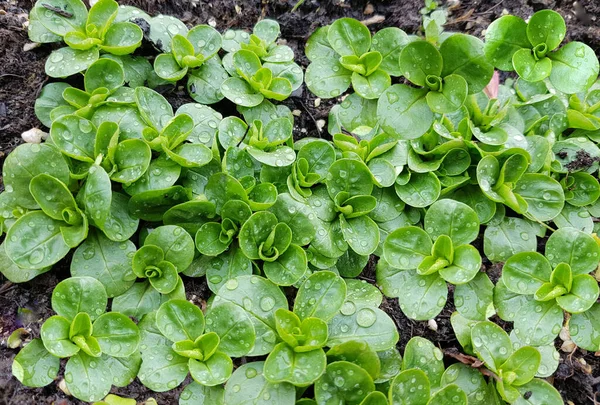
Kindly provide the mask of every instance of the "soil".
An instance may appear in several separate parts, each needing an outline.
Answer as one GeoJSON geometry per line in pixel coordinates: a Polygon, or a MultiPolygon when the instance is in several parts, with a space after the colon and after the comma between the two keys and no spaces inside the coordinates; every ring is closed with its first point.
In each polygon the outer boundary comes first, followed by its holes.
{"type": "MultiPolygon", "coordinates": [[[[275,18],[281,24],[282,36],[295,51],[297,59],[304,67],[309,63],[303,53],[304,43],[313,30],[339,17],[352,17],[361,20],[380,21],[368,25],[375,30],[388,26],[399,26],[408,33],[418,33],[421,19],[422,0],[371,1],[361,0],[307,0],[294,12],[290,12],[297,0],[123,0],[119,3],[138,6],[152,15],[162,13],[176,16],[190,26],[215,21],[219,31],[234,27],[250,29],[261,17],[275,18]]],[[[44,63],[53,47],[47,44],[24,52],[24,46],[29,44],[25,25],[33,0],[0,0],[0,133],[0,165],[11,150],[22,141],[20,136],[22,132],[41,125],[34,114],[34,102],[41,88],[48,79],[44,73],[44,63]]],[[[41,323],[51,315],[50,300],[52,290],[59,281],[69,276],[68,261],[64,261],[49,272],[28,283],[13,285],[0,276],[0,390],[0,405],[49,404],[66,405],[83,403],[64,394],[57,386],[60,379],[44,388],[32,389],[22,386],[11,374],[11,362],[18,351],[6,348],[6,339],[15,329],[23,327],[30,332],[28,338],[38,337],[41,323]]],[[[568,40],[579,40],[588,44],[598,53],[600,49],[600,31],[595,18],[600,14],[600,2],[596,0],[581,2],[583,6],[575,5],[569,0],[510,0],[493,1],[477,0],[454,0],[445,4],[451,11],[446,29],[465,32],[479,36],[490,22],[502,15],[504,10],[525,18],[540,9],[551,8],[562,14],[568,25],[568,40]]],[[[569,354],[561,353],[560,366],[552,381],[565,400],[573,404],[593,404],[600,398],[600,358],[581,349],[569,354]]],[[[442,312],[436,319],[437,331],[426,323],[409,320],[401,313],[396,299],[385,299],[381,307],[395,320],[401,336],[398,348],[402,351],[411,336],[422,336],[433,341],[447,353],[456,353],[461,349],[452,331],[449,318],[455,307],[451,298],[442,312]]],[[[329,110],[338,100],[324,100],[315,104],[315,97],[305,89],[285,102],[296,113],[295,138],[310,136],[328,136],[319,129],[320,120],[326,120],[329,110]]],[[[136,381],[126,388],[113,389],[113,393],[141,401],[153,397],[161,404],[176,404],[181,388],[167,393],[153,393],[136,381]]],[[[210,296],[205,279],[185,279],[188,297],[200,304],[210,296]]],[[[175,89],[166,95],[174,105],[192,101],[182,89],[175,89]]],[[[501,267],[487,262],[483,266],[493,280],[497,279],[501,267]]],[[[374,260],[360,277],[374,284],[374,260]]],[[[446,356],[448,363],[454,362],[452,356],[446,356]]]]}

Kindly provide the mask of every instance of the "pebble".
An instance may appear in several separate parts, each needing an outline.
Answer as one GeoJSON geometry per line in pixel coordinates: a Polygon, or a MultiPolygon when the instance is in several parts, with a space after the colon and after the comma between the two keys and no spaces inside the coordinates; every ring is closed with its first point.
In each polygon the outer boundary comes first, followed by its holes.
{"type": "Polygon", "coordinates": [[[33,128],[29,130],[22,133],[22,139],[27,143],[41,143],[41,141],[47,139],[48,135],[49,134],[45,132],[38,128],[33,128]]]}

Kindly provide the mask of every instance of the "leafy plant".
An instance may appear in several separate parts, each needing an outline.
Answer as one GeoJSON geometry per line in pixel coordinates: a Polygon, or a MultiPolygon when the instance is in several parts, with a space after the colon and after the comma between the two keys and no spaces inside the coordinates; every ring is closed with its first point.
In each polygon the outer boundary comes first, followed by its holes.
{"type": "Polygon", "coordinates": [[[101,282],[89,277],[73,277],[60,282],[55,288],[52,295],[52,308],[57,314],[47,319],[41,327],[41,339],[35,339],[23,348],[15,358],[12,366],[13,374],[25,385],[32,387],[40,387],[50,384],[57,376],[61,358],[69,358],[65,367],[65,379],[67,387],[74,396],[85,401],[93,401],[107,396],[112,384],[125,387],[137,373],[140,363],[138,348],[140,334],[137,326],[126,316],[117,312],[106,312],[107,296],[101,282]],[[113,369],[113,364],[120,364],[120,369],[113,369]]]}
{"type": "Polygon", "coordinates": [[[388,28],[380,31],[372,37],[368,28],[357,20],[349,18],[342,18],[337,20],[329,26],[322,27],[315,31],[308,40],[306,46],[306,54],[311,62],[306,71],[306,83],[308,88],[320,98],[330,98],[339,96],[347,90],[351,84],[354,91],[362,97],[368,99],[377,99],[391,84],[391,76],[399,76],[403,73],[398,65],[398,55],[410,40],[403,30],[396,28],[388,28]]]}
{"type": "Polygon", "coordinates": [[[548,78],[554,87],[563,93],[570,94],[582,92],[588,89],[597,78],[599,69],[598,61],[593,52],[587,45],[574,41],[569,43],[558,49],[566,34],[566,25],[561,15],[551,10],[540,10],[533,15],[527,23],[517,16],[504,16],[492,23],[486,32],[485,51],[487,58],[496,68],[507,71],[516,71],[520,77],[529,82],[537,82],[548,78]]]}
{"type": "Polygon", "coordinates": [[[108,53],[120,56],[133,53],[141,44],[143,33],[140,27],[133,23],[126,21],[114,22],[120,10],[115,0],[100,0],[88,11],[84,3],[80,0],[39,0],[29,14],[33,17],[29,29],[29,36],[32,41],[44,43],[64,41],[68,46],[53,51],[46,63],[46,73],[52,77],[66,77],[88,69],[100,56],[100,52],[108,53]]]}

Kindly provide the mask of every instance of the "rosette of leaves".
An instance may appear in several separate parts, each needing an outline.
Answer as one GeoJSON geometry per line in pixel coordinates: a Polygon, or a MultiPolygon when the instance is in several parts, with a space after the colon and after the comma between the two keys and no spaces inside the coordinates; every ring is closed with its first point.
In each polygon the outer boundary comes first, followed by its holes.
{"type": "Polygon", "coordinates": [[[170,53],[163,53],[158,55],[154,62],[154,69],[157,75],[162,79],[171,82],[175,82],[184,78],[187,74],[189,70],[199,68],[206,62],[217,54],[221,47],[222,41],[221,34],[209,25],[198,25],[187,32],[186,36],[176,34],[171,40],[170,53]]]}
{"type": "Polygon", "coordinates": [[[251,121],[249,125],[238,117],[227,117],[220,122],[218,136],[219,142],[226,151],[224,156],[225,164],[235,172],[241,172],[239,167],[236,171],[234,166],[244,166],[250,173],[253,165],[246,161],[252,158],[261,164],[274,167],[283,167],[292,165],[296,158],[295,151],[289,146],[293,144],[292,139],[293,121],[285,117],[272,118],[267,122],[257,119],[251,121]],[[248,153],[241,153],[240,148],[248,153]]]}
{"type": "Polygon", "coordinates": [[[106,397],[112,385],[125,386],[135,377],[140,366],[138,348],[140,333],[137,325],[126,316],[116,312],[105,313],[107,298],[104,288],[100,282],[90,277],[73,277],[60,282],[55,288],[52,295],[52,308],[57,314],[47,319],[41,327],[41,339],[35,339],[23,348],[15,358],[12,367],[13,373],[24,385],[32,387],[41,387],[52,383],[57,376],[61,358],[68,358],[65,368],[65,383],[72,395],[83,401],[93,401],[106,397]]]}
{"type": "Polygon", "coordinates": [[[55,146],[34,144],[24,145],[6,161],[3,173],[12,179],[5,183],[13,214],[19,213],[19,219],[13,223],[8,231],[5,246],[7,256],[19,267],[38,272],[56,263],[87,238],[89,225],[97,227],[111,240],[121,242],[127,240],[137,229],[138,221],[131,217],[127,209],[127,197],[112,190],[111,180],[119,182],[144,171],[144,162],[137,161],[125,163],[125,155],[131,152],[148,160],[149,156],[142,141],[131,140],[118,143],[118,128],[113,124],[108,123],[100,128],[98,136],[93,125],[87,120],[74,115],[66,115],[54,122],[51,132],[51,138],[55,146]],[[70,177],[85,179],[84,183],[69,189],[70,177]],[[66,159],[78,170],[71,173],[66,159]],[[101,164],[111,167],[110,175],[101,164]],[[108,138],[113,140],[113,147],[108,147],[108,138]],[[112,152],[106,153],[104,146],[112,152]],[[108,157],[103,161],[104,152],[108,157]],[[30,212],[21,211],[26,207],[30,212]],[[17,193],[13,187],[19,187],[17,193]],[[61,151],[67,158],[63,158],[61,151]]]}
{"type": "Polygon", "coordinates": [[[146,344],[146,349],[142,349],[142,362],[139,372],[138,377],[143,384],[154,391],[162,392],[177,388],[189,373],[197,383],[204,386],[217,386],[228,380],[233,370],[232,359],[220,349],[221,337],[215,332],[205,330],[205,317],[200,309],[189,301],[176,299],[165,302],[148,319],[149,324],[143,326],[145,335],[142,342],[146,344]]]}
{"type": "Polygon", "coordinates": [[[488,154],[479,161],[476,172],[478,184],[485,195],[494,202],[501,203],[516,212],[539,221],[550,221],[560,214],[564,206],[565,198],[562,186],[555,180],[549,176],[541,173],[526,173],[530,163],[530,156],[524,149],[510,149],[499,155],[488,154]]]}
{"type": "Polygon", "coordinates": [[[193,239],[182,227],[171,225],[165,225],[155,229],[145,238],[144,243],[133,255],[131,266],[134,273],[138,278],[144,280],[134,284],[126,291],[113,299],[112,309],[121,313],[138,318],[158,308],[162,303],[171,299],[185,299],[185,290],[179,274],[187,269],[193,261],[195,252],[193,239]]]}
{"type": "Polygon", "coordinates": [[[280,222],[274,213],[266,211],[261,211],[255,213],[245,221],[239,232],[239,244],[242,251],[249,259],[263,262],[262,268],[267,278],[277,285],[288,286],[293,284],[300,280],[307,270],[307,257],[304,249],[295,243],[292,243],[293,235],[291,228],[285,222],[280,222]]]}
{"type": "Polygon", "coordinates": [[[321,140],[316,140],[304,144],[299,150],[295,162],[293,163],[291,172],[287,178],[287,188],[291,195],[300,201],[313,194],[311,188],[323,182],[327,175],[329,167],[335,162],[336,158],[335,150],[329,142],[321,140]]]}
{"type": "Polygon", "coordinates": [[[567,112],[568,123],[570,128],[575,128],[581,130],[580,132],[587,131],[595,131],[600,129],[600,114],[598,102],[599,101],[600,91],[597,87],[597,84],[595,84],[589,91],[584,94],[572,94],[569,98],[569,104],[567,112]]]}
{"type": "Polygon", "coordinates": [[[592,308],[599,294],[598,282],[588,273],[597,268],[600,257],[600,249],[593,237],[581,231],[571,228],[561,228],[552,234],[547,240],[545,255],[535,252],[524,252],[511,256],[505,263],[500,284],[496,288],[496,296],[510,296],[514,304],[510,304],[505,300],[498,300],[499,311],[504,319],[515,322],[515,332],[518,338],[527,344],[542,345],[553,341],[560,330],[563,320],[562,310],[575,314],[584,313],[592,308]],[[515,315],[515,307],[510,305],[518,305],[520,315],[515,315]]]}
{"type": "Polygon", "coordinates": [[[341,256],[350,248],[359,255],[365,256],[374,252],[379,243],[379,230],[376,223],[367,215],[376,208],[377,200],[371,194],[373,190],[373,179],[368,167],[361,161],[348,158],[344,158],[336,161],[330,166],[326,177],[325,186],[317,186],[308,200],[319,220],[316,225],[317,233],[310,247],[320,255],[331,258],[336,258],[341,256]]]}
{"type": "Polygon", "coordinates": [[[567,94],[572,94],[586,91],[594,82],[597,78],[599,70],[599,63],[592,49],[582,43],[575,41],[566,44],[558,49],[566,34],[566,25],[561,15],[551,10],[540,10],[532,15],[527,23],[521,18],[510,15],[504,16],[493,22],[486,31],[485,46],[485,54],[490,63],[500,70],[509,71],[516,71],[521,78],[530,82],[537,82],[548,78],[556,89],[567,94]]]}
{"type": "Polygon", "coordinates": [[[33,26],[29,30],[30,39],[35,42],[57,42],[62,39],[68,46],[59,49],[52,52],[46,63],[46,73],[52,77],[66,77],[85,70],[100,57],[100,52],[108,53],[116,55],[125,55],[133,53],[141,44],[143,33],[139,26],[128,21],[115,22],[119,8],[117,2],[113,0],[100,0],[88,11],[84,3],[80,0],[39,0],[31,11],[31,22],[33,26]]]}
{"type": "Polygon", "coordinates": [[[391,76],[400,76],[402,72],[398,65],[398,56],[403,47],[409,42],[409,37],[400,28],[387,28],[380,31],[372,38],[369,30],[363,23],[351,18],[342,18],[334,21],[331,25],[319,28],[308,39],[305,52],[311,63],[306,70],[306,83],[311,92],[322,98],[329,98],[336,97],[342,94],[352,85],[354,91],[363,98],[370,99],[376,99],[391,85],[391,76]]]}
{"type": "Polygon", "coordinates": [[[523,346],[514,350],[510,337],[500,326],[488,321],[474,323],[469,334],[468,341],[472,346],[475,354],[494,375],[495,388],[502,399],[509,403],[548,401],[552,403],[560,403],[562,400],[560,395],[552,385],[541,379],[534,378],[539,368],[541,360],[540,352],[532,346],[523,346]]]}
{"type": "Polygon", "coordinates": [[[87,70],[84,76],[84,90],[72,87],[65,83],[51,83],[45,86],[36,102],[36,114],[45,126],[51,127],[53,121],[65,115],[73,114],[87,119],[91,119],[97,108],[103,105],[110,105],[115,106],[131,104],[133,100],[133,94],[134,90],[128,87],[123,87],[125,78],[123,68],[112,59],[102,58],[92,64],[87,70]]]}
{"type": "Polygon", "coordinates": [[[387,296],[399,297],[400,306],[409,318],[420,320],[432,319],[444,308],[448,292],[446,282],[459,286],[474,279],[480,270],[482,259],[477,249],[469,244],[479,235],[479,220],[475,211],[465,204],[454,200],[442,199],[433,204],[428,210],[424,219],[424,229],[414,226],[402,227],[390,233],[384,243],[383,254],[385,261],[379,264],[377,271],[377,278],[387,296]]]}
{"type": "Polygon", "coordinates": [[[393,149],[397,146],[397,138],[384,133],[375,136],[369,140],[365,139],[357,140],[354,136],[338,133],[333,136],[333,144],[341,151],[344,158],[354,158],[362,160],[367,166],[372,176],[372,180],[377,187],[388,187],[393,185],[401,168],[395,158],[393,149]]]}
{"type": "Polygon", "coordinates": [[[259,105],[265,98],[280,101],[287,99],[293,91],[292,84],[288,78],[279,76],[267,64],[263,65],[259,57],[252,51],[242,49],[234,53],[232,57],[232,64],[236,74],[235,76],[225,80],[221,85],[221,91],[224,96],[238,106],[249,107],[253,107],[259,105]]]}
{"type": "Polygon", "coordinates": [[[387,88],[378,101],[377,115],[384,131],[401,139],[417,139],[429,130],[435,119],[435,114],[447,114],[457,111],[463,106],[468,94],[480,92],[489,82],[493,74],[493,67],[487,62],[483,50],[483,43],[475,37],[463,34],[455,34],[444,40],[439,49],[425,40],[411,42],[403,48],[399,58],[399,67],[406,80],[419,87],[415,88],[402,84],[397,84],[387,88]]]}
{"type": "Polygon", "coordinates": [[[294,61],[294,52],[289,46],[277,44],[277,40],[280,34],[280,26],[275,20],[265,19],[257,22],[253,29],[252,35],[240,30],[227,30],[223,35],[223,48],[227,53],[223,58],[223,65],[225,69],[230,75],[235,77],[239,75],[234,59],[235,53],[240,50],[246,50],[255,54],[260,60],[265,68],[270,69],[274,77],[286,78],[290,83],[293,91],[297,90],[301,85],[303,81],[303,73],[301,68],[294,61]]]}
{"type": "Polygon", "coordinates": [[[346,298],[346,285],[342,278],[330,272],[319,272],[308,277],[300,287],[294,305],[294,312],[281,308],[275,312],[276,329],[281,343],[277,344],[265,361],[264,372],[266,379],[272,383],[287,382],[299,387],[305,387],[313,383],[324,373],[327,362],[327,358],[323,348],[328,342],[328,328],[327,323],[342,306],[346,298]],[[325,300],[327,301],[327,309],[319,308],[325,300]],[[314,291],[316,284],[322,287],[314,291]],[[323,284],[327,284],[327,289],[323,290],[323,284]]]}

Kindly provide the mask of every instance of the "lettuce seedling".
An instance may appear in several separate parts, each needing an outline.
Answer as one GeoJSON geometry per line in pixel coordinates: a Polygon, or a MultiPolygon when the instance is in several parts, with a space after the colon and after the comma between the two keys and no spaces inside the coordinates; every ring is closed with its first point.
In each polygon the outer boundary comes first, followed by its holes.
{"type": "Polygon", "coordinates": [[[433,204],[428,210],[424,219],[424,229],[415,226],[403,227],[391,232],[384,243],[383,256],[386,262],[378,267],[377,277],[382,283],[387,296],[399,297],[400,307],[410,318],[422,320],[434,318],[444,307],[447,296],[446,281],[456,285],[468,283],[478,274],[482,261],[479,252],[470,243],[479,235],[479,221],[476,212],[465,204],[449,199],[443,199],[433,204]],[[400,285],[411,286],[406,293],[401,293],[400,285]]]}
{"type": "Polygon", "coordinates": [[[80,0],[39,0],[31,11],[31,26],[29,30],[30,39],[35,42],[57,42],[62,39],[68,46],[52,52],[46,63],[46,73],[52,77],[66,77],[85,70],[100,57],[100,51],[116,55],[125,55],[133,53],[141,44],[143,33],[140,27],[133,23],[125,21],[115,22],[119,9],[117,2],[113,0],[100,0],[88,11],[84,3],[80,0]]]}
{"type": "Polygon", "coordinates": [[[429,42],[422,40],[412,42],[405,46],[399,57],[399,66],[405,78],[418,87],[413,88],[403,84],[398,84],[387,88],[378,101],[377,114],[384,131],[402,139],[415,139],[426,133],[434,122],[435,114],[445,114],[455,112],[463,106],[468,94],[478,93],[489,83],[493,73],[493,67],[486,60],[483,49],[483,43],[477,38],[463,34],[454,34],[445,40],[440,46],[439,50],[429,42]]]}
{"type": "Polygon", "coordinates": [[[572,94],[586,91],[594,82],[597,78],[600,66],[593,50],[585,44],[575,41],[569,43],[558,49],[566,34],[566,25],[561,15],[551,10],[541,10],[533,14],[527,23],[519,17],[508,15],[500,18],[492,23],[486,31],[485,44],[485,53],[487,58],[496,68],[506,71],[511,71],[515,70],[520,77],[529,82],[537,82],[548,78],[556,89],[567,94],[572,94]]]}
{"type": "Polygon", "coordinates": [[[131,265],[134,273],[137,277],[145,280],[135,284],[122,294],[114,298],[112,306],[113,310],[138,318],[152,311],[156,310],[161,303],[169,299],[178,299],[185,298],[185,291],[179,274],[187,269],[193,261],[195,249],[193,239],[183,228],[173,225],[166,225],[154,229],[146,238],[142,247],[137,250],[133,256],[131,265]]]}
{"type": "Polygon", "coordinates": [[[186,36],[177,34],[171,40],[171,52],[158,55],[155,60],[154,67],[156,74],[162,79],[173,82],[180,80],[186,76],[189,70],[198,68],[217,54],[221,47],[222,42],[221,35],[213,28],[207,25],[199,25],[190,30],[186,36]]]}
{"type": "Polygon", "coordinates": [[[214,386],[224,383],[231,375],[233,368],[232,360],[228,355],[219,350],[220,338],[216,332],[205,332],[205,318],[201,310],[193,304],[185,300],[171,300],[162,304],[151,318],[154,322],[153,329],[158,329],[160,335],[153,338],[156,342],[142,350],[142,362],[139,372],[138,377],[143,384],[154,391],[161,392],[176,388],[189,373],[197,383],[207,386],[214,386]]]}
{"type": "Polygon", "coordinates": [[[344,93],[351,84],[355,92],[365,99],[377,99],[391,84],[391,75],[398,76],[402,74],[398,66],[398,56],[403,47],[409,42],[409,37],[400,28],[389,28],[379,31],[372,39],[368,28],[357,20],[350,18],[342,18],[335,21],[330,25],[320,28],[314,32],[308,40],[306,46],[306,54],[311,62],[306,71],[306,83],[311,92],[322,98],[329,98],[336,97],[344,93]]]}
{"type": "Polygon", "coordinates": [[[118,386],[126,386],[137,373],[140,363],[138,348],[140,334],[137,325],[126,316],[115,312],[105,313],[107,298],[103,285],[98,281],[89,277],[73,277],[60,282],[55,288],[52,295],[52,308],[58,314],[47,319],[41,327],[41,339],[35,339],[23,348],[15,358],[13,364],[13,373],[25,386],[40,387],[50,384],[57,376],[61,358],[68,358],[65,370],[65,379],[67,387],[74,397],[84,401],[94,401],[107,395],[113,383],[118,386]],[[120,363],[121,367],[113,370],[114,362],[120,363]]]}
{"type": "Polygon", "coordinates": [[[541,361],[541,354],[536,348],[529,346],[523,346],[518,349],[514,350],[508,334],[500,327],[490,322],[486,321],[477,323],[472,326],[470,339],[475,353],[483,362],[488,369],[495,374],[495,386],[502,399],[510,403],[516,403],[526,398],[530,401],[540,399],[561,403],[560,395],[553,386],[542,380],[534,378],[541,361]]]}
{"type": "Polygon", "coordinates": [[[335,151],[331,144],[325,141],[319,140],[304,144],[299,150],[295,161],[286,182],[288,191],[296,199],[300,201],[312,194],[312,187],[322,183],[325,179],[329,168],[336,159],[335,151]]]}
{"type": "Polygon", "coordinates": [[[346,297],[346,285],[341,277],[329,272],[320,272],[307,278],[300,287],[294,306],[294,312],[280,308],[275,313],[276,330],[281,341],[267,357],[264,368],[265,377],[271,383],[288,382],[299,387],[305,387],[315,382],[325,371],[327,360],[323,347],[328,343],[328,328],[327,323],[341,307],[346,297]],[[329,286],[324,297],[321,293],[313,294],[310,288],[317,283],[325,283],[329,286]],[[327,311],[320,310],[315,304],[317,299],[321,301],[326,298],[328,303],[327,311]],[[292,368],[288,366],[291,362],[292,368]]]}

